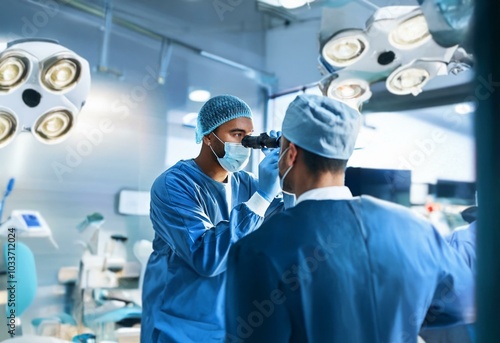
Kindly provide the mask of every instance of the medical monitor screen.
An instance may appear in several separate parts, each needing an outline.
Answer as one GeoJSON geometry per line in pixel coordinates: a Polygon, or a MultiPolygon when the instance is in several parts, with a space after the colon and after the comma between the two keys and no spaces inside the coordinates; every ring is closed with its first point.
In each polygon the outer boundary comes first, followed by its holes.
{"type": "Polygon", "coordinates": [[[466,182],[446,180],[437,180],[435,187],[435,197],[442,200],[446,199],[445,200],[450,203],[465,205],[475,205],[475,198],[476,184],[473,182],[466,182]]]}
{"type": "Polygon", "coordinates": [[[406,206],[410,206],[411,171],[407,170],[380,169],[360,168],[350,167],[346,169],[345,182],[346,186],[351,190],[353,196],[366,195],[370,195],[377,198],[400,204],[406,206]]]}
{"type": "Polygon", "coordinates": [[[27,227],[30,228],[36,227],[40,227],[40,223],[38,218],[36,215],[30,214],[22,214],[22,216],[27,227]]]}

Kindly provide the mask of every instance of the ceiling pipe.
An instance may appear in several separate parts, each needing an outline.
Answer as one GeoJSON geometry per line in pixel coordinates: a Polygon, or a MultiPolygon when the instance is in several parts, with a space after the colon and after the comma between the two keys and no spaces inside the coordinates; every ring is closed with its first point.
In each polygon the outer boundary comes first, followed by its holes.
{"type": "MultiPolygon", "coordinates": [[[[270,73],[253,68],[233,61],[218,55],[210,53],[199,48],[178,40],[174,38],[168,37],[133,23],[115,15],[112,18],[112,23],[150,38],[163,42],[167,40],[170,46],[175,45],[185,48],[199,55],[243,71],[246,76],[255,80],[261,86],[267,89],[269,94],[273,92],[277,84],[277,79],[275,75],[270,73]]],[[[107,10],[93,6],[80,0],[55,0],[59,3],[98,17],[105,18],[107,10]]],[[[158,79],[161,80],[162,75],[159,75],[158,79]]],[[[166,53],[168,56],[168,51],[166,53]]]]}
{"type": "Polygon", "coordinates": [[[157,82],[162,85],[165,84],[167,75],[167,70],[170,63],[171,58],[173,50],[173,46],[170,41],[170,40],[163,38],[162,43],[160,55],[160,68],[158,77],[157,82]]]}
{"type": "Polygon", "coordinates": [[[124,76],[122,72],[109,68],[108,63],[108,56],[109,44],[112,27],[113,11],[112,7],[111,0],[106,0],[105,4],[104,17],[104,30],[102,47],[99,65],[98,64],[97,70],[101,72],[106,72],[114,75],[120,78],[120,77],[124,76]]]}

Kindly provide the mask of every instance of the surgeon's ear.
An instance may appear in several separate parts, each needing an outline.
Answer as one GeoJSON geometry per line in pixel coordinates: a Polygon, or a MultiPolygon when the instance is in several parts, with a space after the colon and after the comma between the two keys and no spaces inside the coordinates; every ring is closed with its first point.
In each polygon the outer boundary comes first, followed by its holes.
{"type": "Polygon", "coordinates": [[[287,157],[287,162],[289,162],[289,164],[295,164],[295,163],[297,159],[297,152],[298,154],[297,146],[293,143],[290,142],[289,145],[289,151],[286,157],[287,157]]]}
{"type": "Polygon", "coordinates": [[[212,145],[211,144],[211,140],[210,135],[205,135],[204,137],[203,135],[203,140],[204,144],[206,144],[208,146],[212,145]]]}

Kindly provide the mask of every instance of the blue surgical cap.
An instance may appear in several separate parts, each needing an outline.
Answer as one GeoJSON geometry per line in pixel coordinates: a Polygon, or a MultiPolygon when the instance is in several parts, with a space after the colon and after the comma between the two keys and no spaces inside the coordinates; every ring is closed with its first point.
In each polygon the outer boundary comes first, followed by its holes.
{"type": "Polygon", "coordinates": [[[288,107],[282,125],[282,134],[287,140],[308,151],[323,157],[336,159],[347,160],[352,154],[361,123],[361,115],[358,111],[344,103],[327,97],[309,94],[304,94],[296,97],[288,107]]]}
{"type": "Polygon", "coordinates": [[[243,100],[231,95],[219,95],[221,96],[216,96],[208,100],[202,107],[198,115],[196,131],[196,143],[200,143],[204,135],[207,135],[221,125],[235,118],[243,117],[252,118],[251,108],[243,100]]]}

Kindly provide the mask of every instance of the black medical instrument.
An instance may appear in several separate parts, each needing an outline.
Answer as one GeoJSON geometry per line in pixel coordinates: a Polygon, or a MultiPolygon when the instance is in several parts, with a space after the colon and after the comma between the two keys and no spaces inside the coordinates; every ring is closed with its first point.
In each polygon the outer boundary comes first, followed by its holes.
{"type": "Polygon", "coordinates": [[[266,133],[262,133],[258,136],[245,136],[241,143],[244,147],[256,149],[271,148],[278,148],[280,145],[280,137],[271,137],[266,133]]]}

